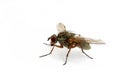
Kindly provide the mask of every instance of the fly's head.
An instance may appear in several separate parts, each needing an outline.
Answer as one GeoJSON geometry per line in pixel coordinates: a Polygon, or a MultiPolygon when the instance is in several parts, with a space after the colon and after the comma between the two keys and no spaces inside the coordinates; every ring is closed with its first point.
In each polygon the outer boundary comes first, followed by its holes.
{"type": "Polygon", "coordinates": [[[51,40],[50,45],[53,46],[57,43],[57,37],[54,33],[52,36],[48,38],[48,41],[51,40]]]}

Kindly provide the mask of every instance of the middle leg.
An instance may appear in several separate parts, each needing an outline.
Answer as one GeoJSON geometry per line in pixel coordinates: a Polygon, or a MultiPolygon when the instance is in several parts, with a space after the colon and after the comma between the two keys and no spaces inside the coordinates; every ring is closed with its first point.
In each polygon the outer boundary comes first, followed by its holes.
{"type": "Polygon", "coordinates": [[[66,59],[63,65],[65,65],[67,62],[69,54],[71,50],[71,48],[70,48],[66,56],[66,59]]]}

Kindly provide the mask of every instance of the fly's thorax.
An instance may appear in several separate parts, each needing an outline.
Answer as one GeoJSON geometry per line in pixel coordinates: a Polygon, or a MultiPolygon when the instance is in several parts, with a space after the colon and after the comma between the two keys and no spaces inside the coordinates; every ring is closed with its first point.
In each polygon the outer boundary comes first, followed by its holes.
{"type": "Polygon", "coordinates": [[[66,47],[68,47],[70,44],[69,39],[74,37],[75,34],[73,33],[67,32],[69,31],[66,31],[59,33],[57,37],[57,38],[60,43],[61,44],[65,46],[66,47]]]}
{"type": "Polygon", "coordinates": [[[67,40],[72,37],[74,37],[74,35],[73,34],[66,31],[59,33],[57,37],[58,40],[63,41],[67,40]]]}
{"type": "Polygon", "coordinates": [[[66,47],[68,47],[67,37],[62,34],[58,34],[57,41],[58,39],[58,42],[66,47]]]}

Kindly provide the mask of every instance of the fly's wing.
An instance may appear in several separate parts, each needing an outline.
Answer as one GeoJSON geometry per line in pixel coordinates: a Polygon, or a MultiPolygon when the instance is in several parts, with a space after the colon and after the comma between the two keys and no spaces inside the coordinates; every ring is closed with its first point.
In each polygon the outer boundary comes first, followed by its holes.
{"type": "Polygon", "coordinates": [[[57,25],[57,29],[58,33],[66,31],[66,28],[64,24],[62,23],[58,23],[57,25]]]}
{"type": "Polygon", "coordinates": [[[85,38],[86,41],[91,44],[105,44],[105,42],[100,39],[97,40],[89,38],[85,38]]]}
{"type": "Polygon", "coordinates": [[[77,46],[80,47],[81,49],[81,47],[86,50],[89,50],[91,48],[90,45],[91,44],[106,44],[101,40],[97,40],[89,38],[87,38],[80,36],[75,36],[75,39],[76,43],[81,43],[77,46]]]}
{"type": "Polygon", "coordinates": [[[80,36],[75,37],[78,38],[82,39],[91,44],[105,44],[105,42],[100,39],[97,40],[93,39],[80,36]]]}
{"type": "Polygon", "coordinates": [[[90,43],[86,41],[84,37],[79,36],[75,36],[74,40],[77,44],[78,42],[78,47],[81,48],[86,49],[84,50],[89,50],[91,48],[90,43]]]}

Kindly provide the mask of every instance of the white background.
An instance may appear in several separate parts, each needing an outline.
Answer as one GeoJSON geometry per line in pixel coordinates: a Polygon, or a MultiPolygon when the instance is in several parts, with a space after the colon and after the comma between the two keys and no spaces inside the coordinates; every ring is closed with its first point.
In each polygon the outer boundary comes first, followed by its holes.
{"type": "Polygon", "coordinates": [[[62,79],[69,80],[120,80],[120,41],[119,35],[120,31],[120,4],[119,0],[0,0],[0,80],[64,80],[62,79]],[[70,55],[68,61],[67,65],[63,66],[64,60],[65,60],[65,56],[68,50],[65,48],[61,49],[55,48],[52,55],[43,58],[39,58],[40,55],[47,54],[52,48],[43,44],[44,42],[48,43],[47,38],[53,34],[57,34],[56,24],[60,22],[65,24],[67,29],[84,36],[93,38],[98,39],[100,38],[106,42],[106,45],[91,45],[92,49],[85,52],[94,58],[93,61],[82,54],[80,49],[76,48],[72,50],[70,55]]]}

